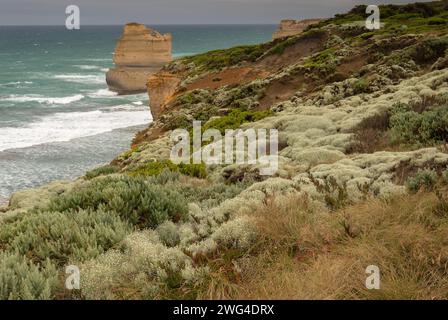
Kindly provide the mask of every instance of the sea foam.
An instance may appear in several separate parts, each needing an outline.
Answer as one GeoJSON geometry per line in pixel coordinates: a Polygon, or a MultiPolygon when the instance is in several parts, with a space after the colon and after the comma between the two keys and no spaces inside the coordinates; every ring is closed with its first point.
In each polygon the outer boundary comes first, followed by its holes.
{"type": "Polygon", "coordinates": [[[152,120],[148,108],[140,108],[132,109],[127,105],[114,107],[109,110],[100,110],[85,112],[57,113],[43,118],[24,127],[8,127],[0,128],[0,151],[11,149],[23,148],[46,143],[69,141],[78,138],[92,136],[117,129],[147,124],[152,120]]]}
{"type": "Polygon", "coordinates": [[[41,95],[12,95],[8,97],[4,98],[0,98],[0,101],[16,102],[20,103],[29,102],[37,102],[43,104],[57,104],[64,105],[72,103],[83,99],[85,95],[79,94],[71,96],[65,97],[45,97],[41,95]]]}
{"type": "Polygon", "coordinates": [[[118,93],[111,91],[108,89],[100,89],[88,95],[89,97],[94,98],[104,98],[118,96],[118,93]]]}
{"type": "Polygon", "coordinates": [[[54,78],[69,82],[83,83],[90,84],[101,84],[105,83],[105,75],[103,74],[92,75],[92,74],[88,75],[78,74],[63,74],[59,75],[55,75],[54,78]]]}

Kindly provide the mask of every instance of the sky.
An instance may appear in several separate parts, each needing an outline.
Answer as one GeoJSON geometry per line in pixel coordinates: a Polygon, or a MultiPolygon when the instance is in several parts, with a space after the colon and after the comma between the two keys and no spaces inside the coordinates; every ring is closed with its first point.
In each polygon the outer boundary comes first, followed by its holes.
{"type": "Polygon", "coordinates": [[[66,19],[65,8],[69,5],[77,5],[80,9],[81,24],[88,25],[122,25],[128,22],[136,22],[155,25],[162,24],[276,24],[282,19],[326,18],[334,16],[334,14],[346,12],[357,4],[400,4],[416,1],[408,0],[391,0],[387,1],[367,0],[369,2],[354,0],[0,0],[0,25],[64,25],[66,19]]]}

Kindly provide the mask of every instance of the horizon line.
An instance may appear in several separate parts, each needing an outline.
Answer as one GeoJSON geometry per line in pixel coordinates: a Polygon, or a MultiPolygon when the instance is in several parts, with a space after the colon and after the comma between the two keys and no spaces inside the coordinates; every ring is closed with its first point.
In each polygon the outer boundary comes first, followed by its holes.
{"type": "MultiPolygon", "coordinates": [[[[141,22],[136,22],[144,25],[171,26],[210,26],[245,25],[249,26],[266,25],[278,25],[281,23],[222,23],[209,23],[211,24],[203,23],[172,23],[174,24],[164,23],[160,24],[156,23],[153,24],[141,22]]],[[[41,27],[45,26],[50,27],[65,27],[65,24],[28,24],[22,25],[16,24],[0,24],[0,27],[41,27]]],[[[84,25],[85,27],[98,26],[123,26],[127,24],[133,22],[129,22],[122,24],[87,24],[81,25],[81,29],[84,25]]]]}

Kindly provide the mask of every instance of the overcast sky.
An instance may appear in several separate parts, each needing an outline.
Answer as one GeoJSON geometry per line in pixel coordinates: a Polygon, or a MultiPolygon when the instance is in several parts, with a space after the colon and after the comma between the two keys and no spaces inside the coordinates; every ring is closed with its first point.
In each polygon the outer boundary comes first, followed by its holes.
{"type": "Polygon", "coordinates": [[[246,23],[250,24],[265,23],[270,23],[274,24],[285,18],[299,19],[317,17],[330,17],[337,13],[345,12],[356,4],[365,4],[392,3],[396,4],[412,2],[409,0],[392,0],[388,1],[366,0],[369,2],[354,0],[0,0],[0,25],[65,25],[65,7],[71,4],[78,5],[81,12],[81,24],[87,25],[122,24],[129,22],[137,22],[151,24],[231,24],[246,23]]]}

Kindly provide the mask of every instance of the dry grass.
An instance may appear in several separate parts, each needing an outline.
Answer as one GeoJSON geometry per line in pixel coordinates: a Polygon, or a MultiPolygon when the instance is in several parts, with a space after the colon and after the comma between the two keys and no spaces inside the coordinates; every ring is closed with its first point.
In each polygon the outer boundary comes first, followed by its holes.
{"type": "Polygon", "coordinates": [[[379,151],[400,151],[402,150],[399,145],[391,141],[389,130],[389,115],[386,111],[385,113],[377,114],[371,117],[365,119],[350,132],[354,134],[355,141],[346,152],[349,154],[358,153],[373,153],[379,151]]]}
{"type": "MultiPolygon", "coordinates": [[[[220,298],[243,299],[448,299],[448,206],[441,195],[446,195],[446,189],[438,194],[425,192],[414,195],[408,195],[385,202],[377,200],[369,200],[361,204],[351,206],[334,213],[313,209],[304,198],[296,197],[279,198],[269,201],[253,214],[258,217],[258,226],[262,235],[257,250],[253,253],[237,260],[242,275],[228,293],[220,298]],[[377,265],[381,272],[381,290],[366,290],[365,285],[366,275],[365,270],[368,265],[377,265]]],[[[214,296],[212,291],[208,296],[214,296]]]]}

